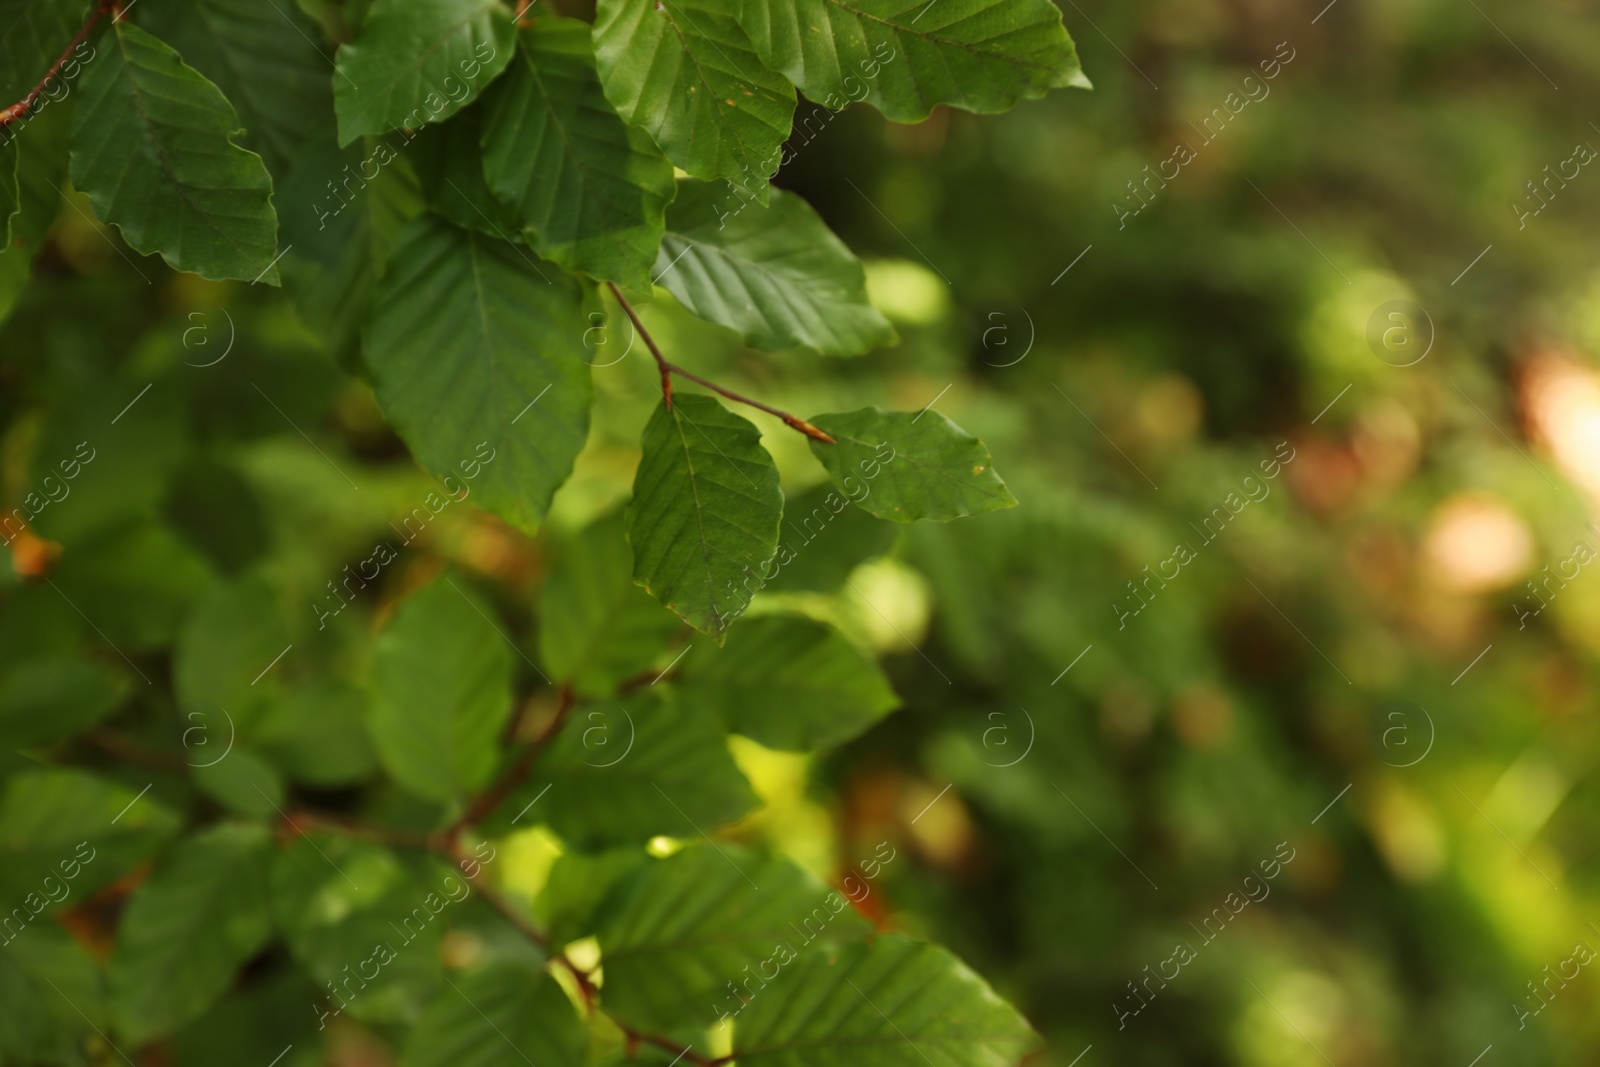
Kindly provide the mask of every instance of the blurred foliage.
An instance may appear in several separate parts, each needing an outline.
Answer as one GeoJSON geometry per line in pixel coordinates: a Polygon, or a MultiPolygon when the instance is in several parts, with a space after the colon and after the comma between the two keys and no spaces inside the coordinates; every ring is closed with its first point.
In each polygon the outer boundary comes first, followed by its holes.
{"type": "MultiPolygon", "coordinates": [[[[1081,1],[1064,8],[1095,92],[1055,94],[998,117],[947,112],[902,128],[861,107],[796,132],[778,184],[802,195],[868,264],[872,297],[900,331],[900,346],[847,365],[804,354],[759,355],[660,300],[647,311],[653,331],[678,362],[794,411],[936,407],[986,440],[1022,506],[975,521],[892,530],[839,523],[752,610],[791,608],[831,621],[888,659],[903,710],[819,760],[738,743],[734,754],[766,806],[728,836],[777,846],[833,882],[853,875],[884,840],[900,851],[859,907],[882,927],[939,939],[988,978],[1048,1039],[1037,1064],[1110,1063],[1265,1066],[1475,1063],[1587,1064],[1600,1037],[1593,975],[1556,979],[1580,942],[1595,945],[1593,714],[1600,585],[1578,564],[1599,499],[1600,179],[1589,172],[1530,191],[1600,134],[1592,122],[1600,25],[1587,1],[1336,0],[1324,10],[1247,0],[1081,1]],[[1384,349],[1388,302],[1410,301],[1408,345],[1384,349]],[[1182,143],[1194,153],[1173,179],[1142,185],[1182,143]]],[[[133,793],[186,803],[179,773],[128,770],[118,745],[166,745],[188,725],[172,645],[204,636],[221,581],[256,574],[302,606],[430,490],[361,382],[323,355],[276,292],[203,282],[129,255],[112,234],[65,210],[0,334],[3,499],[14,504],[86,441],[96,454],[13,550],[0,605],[2,675],[90,646],[113,677],[69,681],[124,707],[122,735],[88,733],[72,756],[133,793]],[[140,682],[174,672],[180,707],[140,682]]],[[[595,428],[537,541],[470,507],[452,507],[384,573],[379,590],[280,667],[284,686],[357,677],[391,605],[449,565],[512,620],[519,648],[540,643],[532,608],[560,546],[627,497],[657,379],[638,351],[595,372],[595,428]]],[[[266,1062],[293,1041],[283,1067],[320,1062],[303,980],[267,958],[172,1045],[177,1062],[266,1062]]],[[[557,844],[532,830],[509,841],[500,878],[529,897],[544,884],[557,844]]],[[[823,481],[801,438],[755,415],[791,495],[823,481]]],[[[342,767],[304,753],[299,788],[336,807],[372,757],[358,752],[342,767]]],[[[386,1063],[384,1026],[339,1022],[325,1046],[338,1063],[386,1063]]],[[[112,885],[72,914],[90,942],[127,889],[112,885]]],[[[427,821],[397,794],[362,801],[400,826],[427,821]]],[[[235,715],[284,714],[241,689],[235,715]]],[[[83,979],[52,940],[60,983],[83,979]]]]}

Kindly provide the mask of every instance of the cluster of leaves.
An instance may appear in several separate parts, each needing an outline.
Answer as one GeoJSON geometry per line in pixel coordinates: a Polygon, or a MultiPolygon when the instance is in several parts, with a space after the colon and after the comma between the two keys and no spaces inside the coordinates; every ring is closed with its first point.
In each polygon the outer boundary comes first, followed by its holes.
{"type": "MultiPolygon", "coordinates": [[[[733,733],[774,749],[813,752],[857,737],[899,704],[877,663],[834,626],[799,613],[747,612],[753,592],[800,569],[779,530],[812,520],[874,544],[881,523],[942,522],[1013,505],[984,445],[936,412],[861,410],[796,419],[668,364],[629,302],[665,298],[760,350],[852,357],[894,340],[894,329],[866,298],[862,266],[805,201],[768,183],[786,155],[799,90],[834,109],[862,99],[896,121],[919,121],[940,104],[986,113],[1084,80],[1056,8],[1046,0],[601,2],[593,23],[479,0],[398,0],[292,7],[232,0],[151,0],[89,9],[81,0],[8,0],[0,5],[0,97],[19,102],[0,119],[0,314],[13,310],[70,185],[132,251],[209,279],[285,285],[299,320],[346,371],[368,379],[380,410],[422,469],[523,533],[536,534],[591,434],[592,368],[639,337],[658,362],[663,396],[644,429],[631,503],[564,540],[533,605],[489,598],[462,572],[379,573],[397,550],[365,556],[366,512],[321,544],[294,527],[318,478],[293,452],[235,447],[223,461],[191,448],[195,436],[250,435],[226,424],[249,378],[207,392],[165,374],[133,399],[69,374],[47,424],[27,431],[31,491],[4,521],[23,578],[5,576],[0,792],[0,1063],[74,1063],[164,1040],[182,1062],[232,1057],[242,1026],[298,1063],[319,1062],[320,1035],[349,1018],[393,1039],[407,1064],[718,1062],[998,1065],[1017,1061],[1034,1039],[1023,1019],[948,951],[874,929],[793,860],[705,838],[759,805],[728,744],[733,733]],[[759,428],[711,396],[671,391],[672,374],[775,414],[803,434],[834,486],[789,509],[759,428]],[[507,840],[541,824],[564,851],[535,897],[502,886],[507,840]],[[120,435],[59,498],[50,465],[110,425],[120,435]]],[[[299,371],[324,411],[333,371],[313,357],[278,372],[299,371]]],[[[451,501],[433,491],[413,513],[427,526],[451,501]]],[[[414,503],[415,480],[393,480],[384,501],[414,503]]]]}

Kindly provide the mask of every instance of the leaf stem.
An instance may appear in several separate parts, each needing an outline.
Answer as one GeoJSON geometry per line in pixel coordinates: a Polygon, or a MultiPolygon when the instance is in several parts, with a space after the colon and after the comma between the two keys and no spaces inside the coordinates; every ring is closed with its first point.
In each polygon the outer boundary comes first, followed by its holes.
{"type": "Polygon", "coordinates": [[[29,112],[50,81],[55,77],[103,16],[119,8],[119,0],[101,0],[93,9],[83,25],[40,80],[21,101],[0,110],[0,130],[19,120],[29,112]]]}
{"type": "Polygon", "coordinates": [[[671,374],[676,374],[705,387],[732,401],[750,406],[781,419],[786,425],[807,436],[826,443],[835,443],[832,437],[808,422],[792,414],[726,388],[666,360],[659,348],[640,320],[630,304],[615,284],[607,282],[609,288],[654,356],[661,374],[663,395],[667,407],[671,408],[671,374]]]}

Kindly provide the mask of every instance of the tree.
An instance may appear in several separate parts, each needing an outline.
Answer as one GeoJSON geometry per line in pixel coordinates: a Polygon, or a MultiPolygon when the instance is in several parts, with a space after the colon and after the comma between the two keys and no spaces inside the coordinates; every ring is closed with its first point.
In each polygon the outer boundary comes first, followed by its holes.
{"type": "MultiPolygon", "coordinates": [[[[23,0],[0,14],[0,136],[0,313],[22,301],[34,256],[72,186],[133,252],[241,290],[283,284],[300,326],[273,300],[246,295],[226,340],[205,315],[182,336],[180,363],[209,368],[239,344],[246,374],[221,387],[178,376],[173,344],[139,393],[83,380],[34,442],[33,484],[2,520],[17,572],[5,596],[42,622],[17,644],[0,694],[3,933],[0,1058],[15,1063],[80,1063],[98,1037],[125,1059],[154,1044],[196,1063],[281,1041],[313,1063],[322,1037],[352,1018],[392,1038],[404,1064],[646,1061],[994,1065],[1016,1062],[1035,1040],[1022,1017],[946,949],[875,930],[841,894],[786,857],[712,837],[759,804],[728,738],[811,752],[857,737],[900,703],[878,663],[847,634],[793,600],[750,611],[758,591],[800,587],[879,552],[893,523],[946,522],[1015,505],[984,444],[934,410],[790,414],[671,361],[636,307],[664,289],[678,310],[727,330],[748,348],[809,358],[857,357],[896,339],[867,296],[862,265],[800,196],[774,187],[803,92],[817,122],[856,101],[912,123],[939,105],[989,113],[1085,80],[1057,9],[1049,1],[600,0],[592,22],[491,0],[381,0],[287,7],[234,0],[146,0],[133,4],[23,0]],[[504,521],[498,537],[539,536],[592,433],[593,369],[620,361],[637,341],[653,357],[660,399],[643,430],[631,498],[579,530],[539,539],[549,570],[534,584],[486,581],[494,569],[411,565],[415,540],[478,507],[504,521]],[[381,415],[427,475],[354,479],[330,456],[250,451],[235,402],[250,389],[298,431],[299,399],[342,388],[327,358],[367,381],[381,415]],[[801,436],[829,480],[795,506],[759,428],[728,404],[760,410],[801,436]],[[506,843],[536,824],[559,855],[536,893],[509,883],[506,843]],[[356,493],[345,528],[278,535],[304,493],[356,493]],[[275,365],[262,336],[303,326],[322,349],[275,365]],[[285,470],[284,495],[264,506],[254,486],[285,470]],[[83,902],[118,904],[114,923],[95,925],[83,902]],[[232,436],[221,457],[196,446],[232,436]]],[[[144,280],[160,269],[112,246],[144,280]]],[[[893,862],[888,843],[859,866],[893,862]]]]}

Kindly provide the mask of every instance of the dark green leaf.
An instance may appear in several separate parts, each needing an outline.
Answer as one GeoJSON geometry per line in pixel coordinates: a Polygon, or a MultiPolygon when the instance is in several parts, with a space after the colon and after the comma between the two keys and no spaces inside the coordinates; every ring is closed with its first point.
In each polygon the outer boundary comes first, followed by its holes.
{"type": "Polygon", "coordinates": [[[188,756],[193,768],[191,776],[195,786],[231,812],[247,816],[269,819],[283,811],[285,789],[282,777],[276,768],[261,755],[242,743],[235,743],[223,757],[220,743],[188,756]],[[212,759],[216,762],[201,762],[212,759]]]}
{"type": "Polygon", "coordinates": [[[75,657],[60,657],[30,661],[11,668],[0,682],[0,747],[27,747],[61,739],[107,716],[120,704],[129,689],[128,675],[99,662],[75,657]]]}
{"type": "MultiPolygon", "coordinates": [[[[651,690],[620,701],[610,701],[579,710],[537,764],[532,782],[549,789],[527,822],[546,821],[562,838],[586,848],[620,844],[642,844],[656,835],[694,837],[740,817],[756,805],[756,798],[729,752],[725,733],[713,718],[674,700],[664,690],[651,690]]],[[[505,809],[514,812],[527,802],[513,797],[505,809]]]]}
{"type": "Polygon", "coordinates": [[[427,217],[411,225],[397,244],[364,335],[364,348],[382,407],[423,467],[440,478],[450,476],[473,493],[473,501],[530,532],[537,530],[555,490],[567,477],[587,437],[592,387],[583,336],[590,324],[586,315],[598,306],[593,290],[513,245],[427,217]]]}
{"type": "Polygon", "coordinates": [[[864,731],[901,703],[878,666],[834,628],[800,616],[766,616],[749,620],[731,632],[725,648],[698,646],[681,662],[678,690],[684,703],[719,715],[730,729],[775,749],[804,750],[834,746],[864,731]],[[781,702],[770,699],[775,691],[785,695],[781,702]]]}
{"type": "Polygon", "coordinates": [[[450,910],[471,891],[460,877],[433,864],[405,864],[386,847],[341,835],[316,832],[314,837],[300,836],[276,856],[271,877],[271,901],[275,922],[294,956],[323,988],[314,1006],[320,1024],[342,1014],[369,1021],[413,1022],[440,987],[440,941],[450,910]]]}
{"type": "Polygon", "coordinates": [[[81,902],[103,886],[117,880],[166,841],[178,828],[179,818],[141,787],[130,788],[75,770],[38,770],[19,772],[5,781],[0,807],[0,899],[16,902],[37,914],[68,901],[81,902]],[[47,876],[57,879],[66,892],[43,883],[47,876]]]}
{"type": "Polygon", "coordinates": [[[373,666],[376,693],[370,727],[380,760],[395,779],[420,796],[447,802],[485,784],[496,764],[499,734],[512,710],[511,652],[483,605],[447,576],[418,592],[404,602],[376,643],[373,666]]]}
{"type": "Polygon", "coordinates": [[[425,128],[417,134],[409,153],[430,210],[460,227],[480,231],[508,242],[523,239],[523,225],[517,211],[492,193],[484,175],[485,160],[482,148],[482,108],[475,106],[465,109],[450,122],[425,128]]]}
{"type": "Polygon", "coordinates": [[[602,91],[586,23],[551,16],[522,32],[517,56],[509,72],[485,97],[484,167],[489,185],[502,200],[515,204],[538,252],[561,266],[634,288],[647,288],[664,227],[664,208],[675,192],[671,165],[644,133],[619,119],[602,91]]]}
{"type": "Polygon", "coordinates": [[[230,138],[240,125],[232,106],[218,88],[185,64],[170,46],[123,20],[101,39],[97,61],[87,64],[74,114],[70,173],[74,185],[88,195],[99,218],[118,226],[130,246],[144,254],[160,253],[171,267],[216,279],[263,280],[276,285],[277,223],[271,200],[272,182],[260,157],[234,144],[230,138]]]}
{"type": "Polygon", "coordinates": [[[110,968],[111,1010],[119,1032],[136,1045],[167,1032],[197,1016],[228,989],[235,971],[264,945],[272,932],[268,903],[268,878],[272,849],[271,836],[263,827],[221,824],[182,842],[134,893],[120,922],[110,968]]]}
{"type": "Polygon", "coordinates": [[[945,949],[893,934],[837,952],[803,952],[774,980],[772,991],[759,991],[739,1017],[734,1036],[734,1053],[740,1064],[760,1064],[764,1067],[813,1067],[820,1063],[845,1063],[867,1067],[1013,1067],[1038,1041],[1025,1020],[978,976],[945,949]]]}
{"type": "Polygon", "coordinates": [[[214,579],[204,561],[160,523],[135,521],[123,528],[107,527],[95,536],[78,541],[62,561],[53,579],[62,594],[93,622],[95,636],[111,643],[124,654],[166,645],[174,639],[184,618],[214,579]]]}
{"type": "Polygon", "coordinates": [[[810,421],[835,439],[834,444],[811,440],[812,451],[831,475],[836,486],[863,509],[880,518],[903,523],[927,518],[939,522],[1015,506],[1016,502],[995,470],[987,447],[938,412],[905,413],[866,408],[851,413],[818,415],[810,421]]]}
{"type": "Polygon", "coordinates": [[[754,347],[773,351],[805,346],[825,355],[855,355],[895,341],[896,333],[886,318],[867,301],[863,267],[802,198],[774,188],[769,207],[733,202],[706,183],[685,181],[668,213],[668,229],[657,258],[657,278],[691,313],[736,330],[754,347]]]}
{"type": "Polygon", "coordinates": [[[272,173],[281,176],[300,151],[309,145],[333,144],[334,135],[330,76],[332,49],[316,43],[319,29],[291,3],[259,3],[254,0],[162,0],[139,10],[140,25],[176,49],[187,63],[216,85],[238,109],[249,138],[242,143],[260,153],[272,173]]]}
{"type": "Polygon", "coordinates": [[[632,560],[622,513],[597,520],[564,545],[540,593],[539,608],[543,624],[539,632],[540,658],[555,680],[570,683],[581,696],[600,696],[612,692],[617,684],[646,669],[658,657],[681,624],[635,584],[631,578],[632,560]]]}
{"type": "Polygon", "coordinates": [[[256,745],[292,777],[311,785],[325,787],[351,784],[370,777],[378,765],[366,724],[372,696],[355,685],[328,679],[319,679],[278,695],[254,726],[251,736],[256,745]]]}
{"type": "Polygon", "coordinates": [[[398,129],[418,129],[431,122],[443,121],[477,96],[505,67],[511,58],[516,33],[510,11],[498,0],[375,0],[362,21],[358,40],[339,49],[334,90],[341,146],[365,134],[386,134],[398,129]]]}
{"type": "MultiPolygon", "coordinates": [[[[249,726],[276,690],[280,658],[292,641],[279,595],[262,579],[255,577],[215,586],[186,621],[174,652],[174,689],[186,727],[202,726],[210,733],[226,736],[224,722],[249,726]]],[[[195,756],[197,762],[208,762],[211,756],[195,756]]]]}
{"type": "Polygon", "coordinates": [[[283,237],[293,248],[281,263],[286,287],[303,321],[341,361],[341,365],[359,366],[360,331],[396,241],[406,222],[420,214],[424,207],[414,172],[399,156],[406,143],[398,137],[387,139],[368,138],[341,152],[332,149],[306,152],[290,171],[277,199],[283,207],[283,237]]]}
{"type": "Polygon", "coordinates": [[[21,205],[21,191],[19,176],[20,155],[17,142],[6,130],[0,128],[0,253],[10,246],[11,238],[12,219],[19,212],[21,205]]]}
{"type": "Polygon", "coordinates": [[[721,641],[729,624],[743,612],[759,583],[760,570],[774,557],[783,502],[776,465],[761,444],[757,427],[706,395],[678,394],[670,406],[659,405],[642,435],[643,455],[635,478],[633,499],[628,512],[629,539],[634,551],[634,580],[688,622],[721,641]]]}
{"type": "Polygon", "coordinates": [[[561,946],[596,933],[613,888],[624,883],[651,862],[644,850],[625,848],[595,854],[568,852],[561,855],[552,867],[545,885],[534,903],[534,916],[548,932],[551,945],[561,946]]]}
{"type": "Polygon", "coordinates": [[[0,102],[0,108],[21,101],[38,83],[81,26],[90,9],[89,0],[0,0],[0,102]]]}
{"type": "MultiPolygon", "coordinates": [[[[838,892],[829,889],[787,858],[763,856],[735,845],[693,845],[653,865],[629,887],[626,902],[619,906],[598,935],[605,967],[605,1009],[623,1022],[641,1028],[663,1030],[712,1025],[741,1007],[728,985],[761,999],[761,965],[779,955],[832,955],[827,949],[865,938],[871,928],[838,892]]],[[[774,991],[766,999],[788,1004],[787,994],[774,991]]]]}
{"type": "Polygon", "coordinates": [[[23,935],[5,934],[0,959],[0,1062],[8,1064],[79,1064],[82,1048],[93,1027],[105,1028],[104,981],[96,961],[61,928],[51,922],[29,927],[23,935]]]}
{"type": "Polygon", "coordinates": [[[787,75],[809,97],[837,110],[864,98],[895,122],[920,123],[940,103],[980,113],[1008,110],[1021,99],[1041,97],[1050,88],[1089,87],[1056,5],[1044,0],[743,0],[741,21],[766,65],[787,75]]]}
{"type": "Polygon", "coordinates": [[[501,961],[448,981],[416,1025],[400,1058],[400,1067],[497,1067],[524,1062],[546,1067],[585,1067],[589,1036],[572,1002],[549,973],[521,961],[501,961]]]}
{"type": "Polygon", "coordinates": [[[633,0],[598,0],[594,33],[595,52],[605,94],[624,119],[647,130],[669,159],[689,174],[709,180],[725,177],[761,203],[766,203],[769,177],[778,169],[781,145],[789,136],[796,99],[790,81],[763,66],[736,18],[738,0],[660,0],[644,4],[633,0]]]}
{"type": "Polygon", "coordinates": [[[849,500],[826,482],[798,495],[786,497],[777,561],[780,567],[764,586],[767,590],[833,592],[842,587],[855,567],[892,550],[901,528],[879,520],[861,509],[850,506],[849,500]]]}

